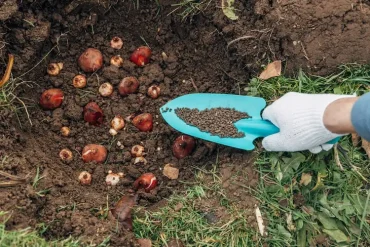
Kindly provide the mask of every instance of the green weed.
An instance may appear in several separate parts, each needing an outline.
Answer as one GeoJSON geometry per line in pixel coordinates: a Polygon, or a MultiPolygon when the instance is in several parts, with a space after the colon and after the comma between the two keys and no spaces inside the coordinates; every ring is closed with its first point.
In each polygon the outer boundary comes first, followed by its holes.
{"type": "MultiPolygon", "coordinates": [[[[70,237],[63,240],[47,241],[39,235],[47,232],[48,226],[42,223],[38,224],[37,229],[38,231],[33,230],[30,228],[19,230],[10,231],[6,230],[6,219],[4,222],[0,222],[0,247],[22,247],[20,246],[29,247],[83,247],[81,246],[89,247],[90,245],[83,244],[80,240],[73,239],[70,237]]],[[[109,246],[110,238],[106,238],[102,243],[92,246],[105,247],[109,246]]],[[[0,218],[9,217],[6,212],[0,211],[0,218]]]]}
{"type": "MultiPolygon", "coordinates": [[[[154,212],[145,211],[143,215],[135,214],[134,231],[138,237],[150,238],[155,246],[165,246],[171,238],[178,238],[189,246],[319,246],[366,246],[370,235],[370,227],[368,223],[370,211],[370,196],[367,182],[370,178],[369,162],[368,158],[361,148],[352,146],[351,137],[343,137],[335,149],[315,155],[308,152],[285,153],[259,152],[255,164],[260,176],[259,186],[254,191],[267,227],[268,236],[260,236],[245,220],[245,210],[236,210],[228,199],[226,192],[222,189],[217,164],[210,170],[198,169],[196,183],[191,185],[184,194],[179,194],[171,197],[167,205],[154,212]],[[223,208],[232,215],[227,223],[220,225],[209,224],[198,209],[196,200],[205,201],[215,197],[223,208]],[[202,176],[211,175],[213,179],[211,183],[202,181],[202,176]],[[178,204],[182,205],[180,210],[175,210],[178,204]],[[343,170],[334,157],[337,156],[343,170]]],[[[370,80],[370,67],[355,65],[341,66],[339,73],[327,77],[311,76],[300,71],[296,77],[290,78],[282,76],[263,81],[252,79],[245,91],[250,95],[260,96],[271,102],[287,92],[355,94],[360,95],[368,91],[370,80]]]]}
{"type": "Polygon", "coordinates": [[[180,2],[172,5],[175,9],[169,13],[169,15],[173,13],[177,12],[179,16],[181,16],[183,21],[187,20],[188,19],[192,20],[192,18],[200,13],[206,9],[212,1],[213,0],[181,0],[180,2]]]}
{"type": "Polygon", "coordinates": [[[18,82],[12,78],[4,85],[4,86],[0,88],[0,110],[3,109],[8,109],[15,114],[17,118],[20,125],[21,126],[22,126],[22,122],[19,118],[20,111],[24,111],[25,112],[30,123],[32,126],[32,122],[29,116],[28,108],[29,108],[31,104],[32,104],[30,100],[17,96],[16,91],[20,88],[25,87],[32,88],[32,87],[31,83],[24,81],[20,81],[18,82]]]}
{"type": "MultiPolygon", "coordinates": [[[[268,222],[268,236],[265,240],[269,246],[316,246],[321,244],[329,246],[367,246],[370,235],[370,228],[368,221],[370,213],[369,200],[370,195],[368,185],[370,161],[362,149],[353,146],[348,136],[341,139],[338,145],[332,150],[315,155],[308,152],[286,153],[277,153],[263,152],[259,154],[256,164],[260,173],[260,182],[256,195],[261,204],[261,209],[268,222]],[[339,162],[343,167],[343,171],[340,167],[339,162]],[[334,158],[338,155],[338,161],[334,158]]],[[[249,94],[264,97],[269,103],[288,92],[351,94],[361,95],[368,92],[370,80],[370,66],[351,65],[341,66],[341,72],[327,77],[309,76],[300,71],[295,78],[277,77],[264,81],[254,78],[245,90],[249,94]]]]}
{"type": "Polygon", "coordinates": [[[151,212],[143,210],[139,208],[135,214],[134,225],[134,229],[135,233],[138,238],[150,238],[153,242],[153,246],[166,246],[171,239],[179,239],[187,246],[252,246],[262,246],[255,238],[256,234],[249,226],[243,210],[236,210],[225,195],[221,185],[221,181],[217,171],[217,166],[213,166],[215,168],[208,171],[198,169],[197,175],[197,181],[188,188],[185,193],[172,196],[168,201],[167,205],[151,212]],[[203,201],[216,200],[220,203],[214,206],[226,212],[229,216],[217,223],[209,222],[204,211],[200,209],[199,204],[203,201]],[[211,177],[211,181],[208,179],[206,183],[203,177],[211,177]]]}
{"type": "Polygon", "coordinates": [[[35,193],[37,196],[42,197],[43,197],[50,192],[50,189],[47,189],[37,190],[38,188],[39,182],[45,177],[40,175],[40,169],[41,168],[37,167],[35,176],[33,180],[32,186],[36,192],[35,193]]]}
{"type": "MultiPolygon", "coordinates": [[[[82,245],[77,240],[73,240],[69,238],[61,241],[56,241],[48,242],[37,234],[37,232],[32,230],[29,228],[21,230],[11,231],[6,230],[5,222],[0,223],[0,247],[14,247],[22,246],[45,247],[77,247],[82,245]]],[[[0,216],[4,216],[7,214],[4,212],[0,212],[0,216]]]]}

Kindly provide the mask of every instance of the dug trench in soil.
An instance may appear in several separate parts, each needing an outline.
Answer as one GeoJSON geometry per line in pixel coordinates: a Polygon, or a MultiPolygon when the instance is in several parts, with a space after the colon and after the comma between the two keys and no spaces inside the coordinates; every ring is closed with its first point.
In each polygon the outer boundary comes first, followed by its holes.
{"type": "MultiPolygon", "coordinates": [[[[176,191],[182,192],[183,186],[178,180],[193,180],[193,167],[207,167],[214,163],[219,149],[218,160],[222,167],[227,164],[231,172],[252,170],[253,159],[248,158],[249,153],[197,140],[196,148],[191,156],[178,160],[173,156],[171,147],[174,139],[180,134],[169,127],[160,117],[159,108],[172,98],[192,92],[240,93],[240,87],[248,82],[250,75],[260,72],[261,66],[271,60],[282,59],[288,67],[287,73],[300,67],[321,73],[333,72],[338,64],[352,61],[369,62],[368,46],[363,46],[369,39],[369,1],[352,2],[348,0],[312,1],[272,1],[264,0],[236,2],[239,19],[233,22],[224,16],[217,3],[213,3],[202,13],[185,22],[175,13],[171,14],[177,1],[160,1],[160,7],[153,1],[140,1],[139,9],[130,1],[115,3],[106,0],[102,6],[98,1],[81,1],[79,6],[70,5],[71,1],[42,0],[36,1],[27,0],[21,1],[7,0],[0,3],[0,51],[2,63],[0,73],[4,74],[7,55],[12,52],[15,56],[13,75],[21,83],[14,92],[28,107],[29,118],[19,103],[17,112],[9,108],[0,108],[0,141],[1,169],[8,173],[22,178],[26,177],[30,181],[10,188],[0,188],[0,210],[12,212],[6,225],[9,230],[23,228],[43,223],[48,227],[44,234],[47,239],[65,238],[69,236],[81,237],[84,242],[97,244],[110,235],[112,246],[126,246],[135,245],[135,238],[131,232],[117,233],[114,222],[104,217],[107,203],[111,208],[124,195],[128,194],[135,179],[145,172],[154,172],[159,182],[157,188],[150,193],[141,192],[138,204],[144,207],[154,207],[176,191]],[[98,48],[103,53],[103,68],[93,73],[87,73],[87,86],[82,89],[73,88],[72,81],[74,76],[82,72],[77,65],[78,56],[88,47],[98,48]],[[154,116],[153,132],[140,132],[129,123],[114,137],[109,135],[110,121],[116,115],[128,116],[137,112],[147,112],[154,116]],[[41,109],[38,104],[41,93],[48,88],[61,88],[66,95],[60,108],[50,111],[41,109]],[[105,164],[83,163],[80,155],[84,146],[91,143],[101,144],[107,148],[108,156],[105,164]],[[91,101],[97,102],[104,113],[103,123],[99,126],[87,125],[83,119],[83,107],[91,101]],[[137,67],[127,59],[137,47],[148,43],[153,53],[150,63],[143,67],[137,67]],[[117,93],[117,87],[121,79],[127,76],[136,76],[141,83],[137,93],[122,97],[117,93]],[[132,146],[138,144],[145,146],[147,165],[134,165],[130,150],[132,146]],[[169,162],[180,169],[180,179],[170,180],[162,175],[161,168],[169,162]],[[109,188],[104,183],[109,170],[125,173],[117,186],[109,188]],[[115,88],[113,95],[109,97],[99,96],[98,89],[103,82],[110,82],[115,88]],[[52,62],[63,63],[63,68],[58,76],[49,76],[46,72],[47,65],[52,62]],[[81,186],[77,179],[80,171],[87,171],[92,174],[91,186],[81,186]],[[121,37],[125,43],[120,51],[110,48],[109,42],[114,35],[121,37]],[[59,151],[64,148],[70,149],[74,156],[69,164],[60,161],[59,151]],[[148,87],[154,84],[160,85],[161,91],[159,98],[153,99],[146,95],[148,87]],[[120,55],[125,59],[122,69],[108,65],[112,55],[120,55]],[[67,125],[71,131],[68,137],[61,136],[60,128],[67,125]],[[40,180],[34,180],[38,169],[40,180]]],[[[258,174],[252,177],[253,183],[241,186],[229,185],[225,178],[225,187],[230,189],[230,195],[237,202],[244,202],[246,197],[244,186],[256,186],[258,174]]],[[[255,222],[252,209],[247,221],[255,222]]],[[[242,204],[247,208],[254,205],[242,204]]]]}
{"type": "MultiPolygon", "coordinates": [[[[35,226],[41,223],[48,227],[43,236],[47,239],[62,239],[71,236],[81,238],[83,242],[98,244],[111,235],[111,246],[125,246],[136,245],[135,237],[131,231],[116,231],[116,221],[107,217],[106,205],[112,209],[122,196],[130,194],[135,180],[143,173],[153,172],[158,180],[158,186],[150,192],[139,191],[138,205],[144,207],[155,206],[175,192],[182,193],[184,185],[180,181],[190,182],[193,178],[194,167],[209,167],[216,161],[216,145],[199,140],[191,156],[177,160],[172,153],[173,142],[180,134],[169,127],[160,116],[159,108],[172,98],[198,90],[202,92],[237,93],[238,87],[234,82],[230,83],[229,71],[241,78],[247,79],[246,71],[237,63],[227,59],[225,38],[220,34],[212,21],[213,11],[191,24],[181,22],[181,18],[175,15],[167,16],[173,9],[167,2],[159,14],[155,2],[142,2],[138,11],[131,1],[120,3],[103,15],[88,6],[67,14],[63,4],[58,1],[24,1],[18,11],[1,25],[1,37],[8,45],[0,50],[5,63],[8,52],[15,55],[13,78],[22,77],[16,82],[24,81],[15,93],[28,105],[29,119],[22,108],[16,114],[8,108],[1,108],[0,137],[1,169],[11,174],[28,178],[28,182],[9,188],[0,188],[0,210],[12,212],[6,225],[9,230],[35,226]],[[150,113],[153,117],[154,127],[152,132],[140,132],[127,120],[124,128],[114,138],[109,134],[110,122],[117,114],[126,117],[134,113],[150,113]],[[103,56],[103,68],[93,73],[84,73],[77,64],[78,56],[89,47],[99,49],[103,56]],[[38,104],[41,93],[50,88],[60,88],[64,94],[63,105],[53,110],[44,110],[38,104]],[[83,148],[88,144],[101,144],[109,151],[106,161],[102,164],[92,162],[84,163],[81,157],[83,148]],[[140,68],[128,60],[130,55],[138,46],[150,44],[152,55],[149,64],[140,68]],[[90,102],[95,102],[105,114],[101,124],[96,126],[84,122],[83,109],[90,102]],[[125,97],[120,96],[117,89],[121,79],[128,76],[136,76],[140,83],[138,91],[125,97]],[[133,146],[139,144],[145,148],[147,164],[135,164],[130,151],[133,146]],[[169,163],[179,169],[179,179],[171,180],[162,175],[162,168],[169,163]],[[107,186],[105,181],[108,171],[125,173],[116,186],[107,186]],[[111,97],[103,97],[98,93],[99,85],[109,81],[115,88],[111,97]],[[80,89],[74,87],[72,81],[76,74],[86,74],[87,86],[80,89]],[[63,63],[63,68],[57,76],[49,76],[46,71],[49,63],[63,63]],[[109,43],[113,36],[121,37],[125,43],[120,51],[112,49],[109,43]],[[92,176],[91,184],[82,186],[77,179],[82,171],[88,171],[92,176]],[[147,90],[152,84],[160,85],[160,96],[156,99],[147,96],[147,90]],[[64,147],[72,151],[73,159],[64,163],[59,157],[59,153],[64,147]],[[120,55],[124,60],[122,68],[108,65],[112,55],[120,55]],[[63,125],[70,128],[70,136],[63,136],[60,132],[63,125]],[[194,89],[191,77],[197,85],[194,89]]],[[[222,146],[218,156],[219,163],[235,164],[240,169],[251,166],[252,162],[244,158],[249,154],[222,146]]],[[[244,190],[242,186],[232,191],[244,190]]]]}
{"type": "Polygon", "coordinates": [[[234,123],[242,119],[249,118],[249,114],[237,111],[235,109],[225,108],[220,108],[206,109],[201,111],[197,109],[183,108],[176,108],[175,111],[176,115],[188,124],[196,127],[200,130],[223,138],[227,137],[230,138],[240,138],[245,136],[244,132],[239,132],[237,128],[234,125],[234,123]]]}

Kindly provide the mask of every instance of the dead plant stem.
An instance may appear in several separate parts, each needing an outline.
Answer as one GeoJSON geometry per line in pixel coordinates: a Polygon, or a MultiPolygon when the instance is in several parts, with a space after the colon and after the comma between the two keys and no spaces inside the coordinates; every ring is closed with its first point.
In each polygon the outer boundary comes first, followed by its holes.
{"type": "Polygon", "coordinates": [[[10,54],[8,55],[9,57],[7,67],[5,72],[0,82],[0,88],[5,85],[5,83],[9,80],[10,76],[14,61],[14,55],[10,54]]]}
{"type": "Polygon", "coordinates": [[[248,36],[243,36],[235,39],[231,41],[227,44],[227,49],[228,49],[230,45],[241,40],[255,38],[255,36],[251,36],[247,35],[248,36]]]}

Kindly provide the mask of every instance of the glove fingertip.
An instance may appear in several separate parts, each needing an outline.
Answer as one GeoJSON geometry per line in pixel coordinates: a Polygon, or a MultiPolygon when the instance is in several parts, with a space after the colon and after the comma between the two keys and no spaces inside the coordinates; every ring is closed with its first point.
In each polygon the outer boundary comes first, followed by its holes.
{"type": "Polygon", "coordinates": [[[321,145],[323,150],[328,151],[332,148],[333,148],[334,144],[324,144],[322,145],[321,145]]]}
{"type": "Polygon", "coordinates": [[[264,150],[271,151],[282,151],[278,149],[280,149],[282,148],[280,144],[281,138],[282,140],[280,133],[278,133],[265,137],[262,141],[262,146],[266,149],[264,150]]]}
{"type": "Polygon", "coordinates": [[[314,154],[318,154],[319,153],[324,149],[320,146],[319,146],[309,149],[310,152],[314,154]]]}
{"type": "Polygon", "coordinates": [[[270,120],[272,114],[271,107],[272,106],[268,106],[263,110],[262,114],[262,118],[266,120],[270,120]]]}

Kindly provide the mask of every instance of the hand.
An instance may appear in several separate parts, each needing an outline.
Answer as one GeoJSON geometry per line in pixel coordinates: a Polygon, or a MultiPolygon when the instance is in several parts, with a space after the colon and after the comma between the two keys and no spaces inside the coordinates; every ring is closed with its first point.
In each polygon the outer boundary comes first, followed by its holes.
{"type": "MultiPolygon", "coordinates": [[[[350,116],[351,107],[345,107],[339,104],[332,106],[330,105],[337,100],[350,97],[355,98],[354,96],[350,95],[320,94],[306,94],[289,92],[269,106],[263,111],[262,118],[270,121],[280,129],[280,132],[266,137],[262,140],[263,147],[268,151],[287,151],[291,152],[309,150],[313,153],[318,153],[323,150],[328,150],[334,146],[331,144],[325,144],[329,141],[335,138],[347,134],[340,131],[334,133],[329,130],[324,122],[324,118],[328,119],[332,122],[337,122],[341,124],[350,116]],[[342,113],[338,109],[349,111],[342,113]],[[337,118],[347,118],[345,120],[337,118]]],[[[337,130],[336,125],[333,129],[337,130]]]]}

